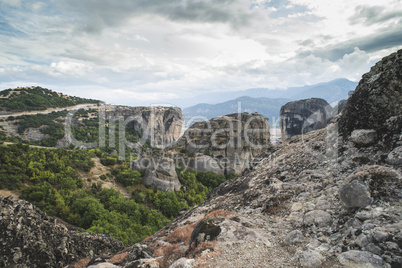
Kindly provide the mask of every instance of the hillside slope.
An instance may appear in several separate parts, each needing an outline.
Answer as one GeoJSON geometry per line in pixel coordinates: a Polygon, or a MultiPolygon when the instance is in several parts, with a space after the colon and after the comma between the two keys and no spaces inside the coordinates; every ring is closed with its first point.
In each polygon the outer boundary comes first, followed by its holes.
{"type": "Polygon", "coordinates": [[[74,97],[62,94],[45,88],[37,87],[20,87],[22,88],[8,89],[0,91],[0,112],[4,113],[9,112],[18,112],[38,110],[45,110],[49,108],[61,108],[70,106],[74,106],[80,104],[90,104],[88,103],[96,104],[101,102],[98,100],[81,98],[79,97],[74,97]]]}
{"type": "MultiPolygon", "coordinates": [[[[122,267],[207,267],[400,267],[402,263],[402,132],[402,113],[389,108],[380,115],[386,118],[376,129],[359,130],[358,118],[348,118],[347,129],[339,129],[336,120],[326,128],[292,138],[265,152],[254,169],[231,181],[226,182],[213,191],[202,204],[181,216],[159,232],[120,254],[120,262],[109,261],[122,267]],[[153,256],[143,257],[145,251],[153,252],[153,256]],[[354,126],[353,132],[349,135],[348,129],[354,126]]],[[[397,95],[385,96],[389,91],[373,79],[362,79],[356,93],[371,98],[375,96],[379,101],[366,102],[365,111],[376,111],[385,97],[392,108],[399,104],[402,91],[401,69],[395,68],[402,62],[402,50],[385,58],[366,77],[383,76],[384,81],[391,81],[393,91],[397,95]]],[[[338,119],[350,113],[354,103],[348,103],[346,110],[338,119]]]]}

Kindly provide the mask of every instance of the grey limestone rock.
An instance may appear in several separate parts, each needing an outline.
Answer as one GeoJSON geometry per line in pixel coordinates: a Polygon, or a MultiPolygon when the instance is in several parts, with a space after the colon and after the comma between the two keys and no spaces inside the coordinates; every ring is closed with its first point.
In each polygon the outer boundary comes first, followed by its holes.
{"type": "Polygon", "coordinates": [[[75,230],[69,230],[66,225],[54,218],[51,218],[28,202],[10,197],[0,197],[0,245],[8,245],[0,247],[0,266],[5,267],[63,267],[84,258],[91,258],[95,255],[101,255],[105,253],[115,253],[123,248],[123,243],[107,235],[97,235],[86,233],[76,233],[75,230]]]}
{"type": "Polygon", "coordinates": [[[351,134],[350,141],[358,145],[367,145],[375,143],[377,136],[376,131],[373,129],[356,129],[358,130],[354,130],[351,134]]]}
{"type": "Polygon", "coordinates": [[[169,268],[190,268],[194,267],[195,260],[194,259],[180,258],[172,264],[169,268]]]}
{"type": "Polygon", "coordinates": [[[299,230],[294,230],[287,234],[284,240],[285,244],[290,245],[292,245],[298,243],[303,242],[305,238],[304,237],[303,233],[299,230]]]}
{"type": "MultiPolygon", "coordinates": [[[[368,73],[364,74],[355,91],[350,97],[347,102],[339,122],[339,130],[345,139],[350,136],[353,130],[362,129],[376,129],[379,140],[384,138],[385,145],[392,146],[391,139],[394,133],[390,133],[390,129],[387,129],[386,123],[388,119],[394,116],[400,116],[402,109],[402,49],[384,58],[375,64],[368,73]]],[[[401,132],[400,128],[394,131],[399,134],[401,132]]]]}
{"type": "Polygon", "coordinates": [[[48,126],[42,126],[44,127],[36,128],[29,128],[25,130],[24,134],[24,138],[29,141],[41,141],[46,139],[50,136],[47,134],[43,134],[41,131],[41,129],[44,129],[48,126]]]}
{"type": "Polygon", "coordinates": [[[399,146],[392,150],[388,155],[386,162],[392,165],[401,166],[402,166],[402,146],[399,146]]]}
{"type": "Polygon", "coordinates": [[[176,107],[164,107],[160,106],[154,107],[134,107],[110,106],[105,113],[106,118],[123,119],[126,126],[132,128],[139,133],[141,133],[141,141],[143,142],[148,141],[152,147],[160,148],[162,149],[170,146],[179,139],[181,132],[184,120],[181,109],[176,107]]]}
{"type": "Polygon", "coordinates": [[[332,107],[325,100],[317,98],[313,98],[309,99],[290,102],[281,107],[280,114],[280,118],[281,136],[282,140],[286,140],[293,136],[308,133],[308,132],[326,127],[328,119],[332,117],[332,107]]]}
{"type": "Polygon", "coordinates": [[[354,268],[381,268],[383,263],[383,259],[381,257],[370,252],[365,251],[351,250],[352,251],[345,252],[339,255],[338,258],[339,262],[343,265],[347,267],[354,268]]]}
{"type": "Polygon", "coordinates": [[[208,121],[200,122],[193,124],[183,135],[175,145],[175,149],[179,151],[185,152],[186,156],[182,160],[184,166],[199,170],[204,172],[209,171],[213,171],[222,174],[239,173],[253,166],[253,160],[263,152],[271,147],[269,125],[268,119],[257,113],[242,113],[240,114],[230,114],[225,116],[214,118],[208,121]]]}
{"type": "MultiPolygon", "coordinates": [[[[153,187],[162,191],[168,192],[169,191],[176,191],[180,190],[181,186],[180,182],[179,182],[177,174],[175,170],[175,163],[173,159],[161,157],[162,158],[152,158],[148,159],[148,165],[145,169],[145,174],[143,178],[143,181],[146,186],[153,187]]],[[[140,159],[141,162],[144,162],[143,159],[140,159]]]]}
{"type": "Polygon", "coordinates": [[[305,248],[303,249],[299,249],[297,253],[297,256],[301,267],[308,268],[318,268],[322,267],[322,263],[324,259],[324,258],[320,253],[315,250],[305,248]]]}
{"type": "Polygon", "coordinates": [[[327,212],[320,210],[314,210],[309,212],[304,215],[304,224],[307,225],[318,225],[316,226],[321,227],[330,226],[332,223],[332,219],[331,215],[327,212]]]}
{"type": "Polygon", "coordinates": [[[372,199],[368,190],[366,186],[362,183],[356,180],[341,186],[339,192],[339,194],[340,200],[348,207],[354,208],[353,207],[363,208],[371,204],[372,200],[372,199]]]}

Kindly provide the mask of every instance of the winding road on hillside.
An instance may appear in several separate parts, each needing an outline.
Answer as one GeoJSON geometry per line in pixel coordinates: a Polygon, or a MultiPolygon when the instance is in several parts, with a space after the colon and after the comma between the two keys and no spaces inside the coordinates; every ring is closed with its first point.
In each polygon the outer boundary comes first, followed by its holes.
{"type": "Polygon", "coordinates": [[[30,111],[15,113],[9,112],[11,113],[6,114],[2,114],[1,113],[0,118],[6,118],[10,116],[14,116],[15,117],[23,115],[29,115],[44,114],[48,114],[52,112],[57,112],[65,110],[69,110],[67,111],[74,110],[85,109],[85,110],[89,109],[98,108],[98,104],[78,104],[80,105],[71,106],[60,108],[49,108],[45,110],[34,111],[30,111]]]}

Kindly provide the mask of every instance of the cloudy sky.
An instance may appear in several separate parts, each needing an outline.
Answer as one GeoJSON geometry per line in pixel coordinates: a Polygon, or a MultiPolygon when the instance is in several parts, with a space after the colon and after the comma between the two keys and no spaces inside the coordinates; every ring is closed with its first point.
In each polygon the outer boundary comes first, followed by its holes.
{"type": "Polygon", "coordinates": [[[142,105],[169,102],[182,98],[189,98],[205,93],[238,90],[258,87],[281,88],[306,85],[329,81],[338,78],[347,78],[356,82],[380,58],[402,48],[402,0],[186,0],[50,0],[36,1],[14,0],[0,0],[0,89],[22,86],[38,85],[72,95],[101,99],[113,104],[142,105]]]}

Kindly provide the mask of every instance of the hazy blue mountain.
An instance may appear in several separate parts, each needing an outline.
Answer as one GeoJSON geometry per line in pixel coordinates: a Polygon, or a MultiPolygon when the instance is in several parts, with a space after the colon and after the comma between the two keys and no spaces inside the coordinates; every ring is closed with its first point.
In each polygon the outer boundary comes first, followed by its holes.
{"type": "Polygon", "coordinates": [[[186,125],[190,125],[195,122],[208,120],[215,117],[240,112],[247,112],[252,113],[257,112],[269,118],[271,126],[279,117],[279,111],[281,107],[285,104],[290,101],[290,99],[280,98],[273,99],[265,98],[255,98],[244,96],[226,102],[215,104],[198,104],[194,106],[187,108],[183,109],[183,113],[186,121],[186,125]]]}
{"type": "Polygon", "coordinates": [[[358,83],[345,79],[337,79],[326,83],[322,83],[306,87],[306,89],[291,96],[290,98],[294,100],[304,99],[313,98],[311,97],[325,99],[328,103],[334,106],[333,103],[337,103],[341,100],[348,98],[348,92],[353,91],[356,87],[358,83]]]}
{"type": "Polygon", "coordinates": [[[324,98],[328,103],[333,103],[343,99],[347,99],[349,91],[353,90],[357,87],[357,82],[349,81],[351,80],[340,78],[342,79],[336,79],[329,82],[300,87],[293,87],[286,89],[254,88],[240,91],[222,92],[203,94],[194,98],[170,101],[174,104],[182,108],[186,108],[201,103],[215,104],[224,102],[244,96],[249,96],[255,98],[268,98],[272,99],[279,98],[288,98],[294,100],[312,98],[310,97],[324,98]]]}
{"type": "Polygon", "coordinates": [[[258,88],[228,93],[213,93],[199,96],[198,101],[206,100],[206,103],[202,103],[183,109],[183,113],[186,121],[186,127],[197,121],[204,121],[215,117],[238,112],[240,107],[240,112],[257,112],[269,118],[271,126],[275,126],[279,117],[280,108],[289,101],[312,98],[312,97],[325,99],[329,103],[333,105],[339,101],[348,98],[348,92],[355,89],[358,83],[343,79],[337,79],[332,81],[309,86],[288,88],[287,90],[270,90],[262,88],[258,88]],[[217,100],[229,98],[232,100],[227,100],[216,104],[217,100]],[[242,94],[242,96],[237,95],[242,94]]]}

